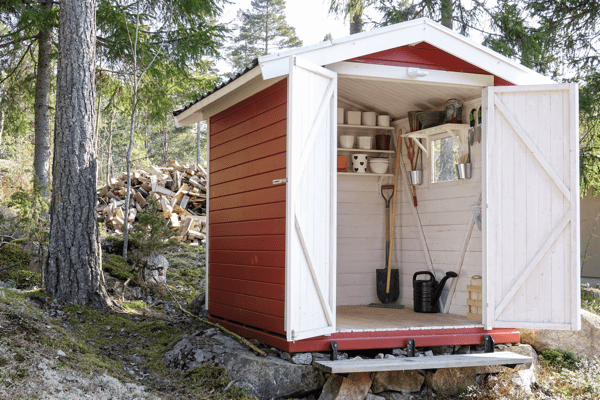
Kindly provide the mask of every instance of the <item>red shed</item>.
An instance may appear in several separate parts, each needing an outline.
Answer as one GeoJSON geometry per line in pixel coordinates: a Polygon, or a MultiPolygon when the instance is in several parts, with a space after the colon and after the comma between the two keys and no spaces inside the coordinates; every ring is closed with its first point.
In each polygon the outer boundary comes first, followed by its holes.
{"type": "Polygon", "coordinates": [[[328,350],[332,341],[342,350],[406,346],[407,339],[415,339],[416,346],[479,344],[487,334],[499,343],[519,341],[517,328],[580,329],[579,255],[578,86],[558,84],[428,19],[420,19],[347,37],[261,57],[255,65],[204,97],[173,114],[180,127],[203,120],[208,122],[209,191],[208,195],[207,306],[211,320],[239,333],[287,351],[328,350]],[[386,266],[386,214],[380,186],[393,182],[398,133],[413,138],[422,149],[422,184],[416,187],[417,206],[405,172],[412,168],[403,147],[397,184],[392,266],[400,270],[400,309],[369,308],[368,304],[377,302],[375,270],[386,266]],[[440,301],[441,313],[426,314],[413,311],[413,277],[416,272],[429,271],[439,278],[451,270],[459,274],[444,291],[440,301]],[[462,123],[447,124],[410,132],[407,115],[409,111],[443,110],[449,98],[462,101],[462,123]],[[337,158],[360,155],[389,159],[387,172],[337,171],[337,158]],[[470,151],[471,178],[460,180],[455,172],[445,173],[440,146],[450,143],[452,148],[449,167],[470,151]],[[469,111],[482,107],[482,139],[469,145],[469,111]],[[375,134],[391,134],[391,149],[375,149],[371,141],[375,134]],[[384,117],[377,126],[368,120],[374,113],[392,118],[389,127],[384,117]],[[479,299],[472,281],[477,274],[483,276],[479,299]],[[348,136],[354,146],[338,145],[339,136],[348,136]],[[364,121],[350,120],[364,115],[364,121]]]}

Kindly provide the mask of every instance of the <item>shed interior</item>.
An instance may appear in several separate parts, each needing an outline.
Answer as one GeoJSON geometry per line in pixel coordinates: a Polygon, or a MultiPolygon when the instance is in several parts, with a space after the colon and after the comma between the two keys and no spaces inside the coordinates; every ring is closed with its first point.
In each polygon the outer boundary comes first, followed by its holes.
{"type": "MultiPolygon", "coordinates": [[[[399,171],[392,267],[399,269],[400,295],[395,304],[405,305],[404,310],[366,307],[371,303],[380,303],[377,297],[376,269],[385,268],[386,217],[385,202],[381,195],[381,185],[392,184],[395,165],[395,139],[400,128],[404,134],[410,132],[407,115],[409,111],[444,110],[447,99],[458,98],[463,102],[462,115],[463,124],[469,124],[469,112],[481,106],[482,86],[450,85],[404,82],[381,79],[366,79],[345,75],[338,75],[338,107],[344,109],[344,121],[338,121],[338,135],[373,136],[384,131],[375,128],[347,127],[347,111],[370,111],[390,116],[394,130],[386,132],[392,135],[390,152],[382,153],[357,149],[357,139],[350,150],[341,149],[338,141],[338,157],[366,153],[370,157],[388,157],[390,161],[387,174],[359,173],[351,172],[351,160],[347,173],[337,172],[337,331],[344,332],[408,329],[453,328],[482,326],[480,321],[467,318],[469,293],[467,287],[471,282],[471,277],[482,274],[482,235],[473,219],[472,206],[481,198],[482,184],[482,145],[476,141],[470,149],[472,168],[472,178],[439,182],[432,182],[433,154],[422,154],[423,181],[416,189],[417,207],[412,206],[413,201],[406,175],[399,171]],[[458,273],[458,278],[448,280],[441,297],[446,310],[436,314],[417,313],[413,311],[413,275],[419,271],[430,271],[430,263],[439,282],[448,270],[458,273]]],[[[402,160],[406,170],[410,170],[406,146],[402,143],[402,160]]],[[[448,132],[430,136],[432,142],[449,136],[448,132]]],[[[463,127],[462,140],[466,143],[468,130],[463,127]]],[[[464,146],[460,155],[468,149],[464,146]]]]}

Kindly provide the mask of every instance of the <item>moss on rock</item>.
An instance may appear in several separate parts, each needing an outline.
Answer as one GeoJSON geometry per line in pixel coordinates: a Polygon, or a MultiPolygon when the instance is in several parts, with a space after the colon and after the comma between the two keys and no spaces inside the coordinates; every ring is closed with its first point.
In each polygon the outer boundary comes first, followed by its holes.
{"type": "Polygon", "coordinates": [[[12,242],[0,248],[0,260],[2,260],[2,264],[0,264],[0,269],[5,266],[8,266],[16,263],[17,265],[4,272],[0,273],[0,280],[5,281],[11,280],[11,281],[15,282],[15,286],[19,287],[36,285],[41,283],[41,277],[38,273],[34,272],[29,269],[30,255],[17,244],[12,242]]]}
{"type": "Polygon", "coordinates": [[[136,276],[136,273],[123,257],[116,254],[104,254],[102,258],[102,263],[103,271],[108,272],[112,276],[124,280],[129,279],[134,280],[136,276]]]}

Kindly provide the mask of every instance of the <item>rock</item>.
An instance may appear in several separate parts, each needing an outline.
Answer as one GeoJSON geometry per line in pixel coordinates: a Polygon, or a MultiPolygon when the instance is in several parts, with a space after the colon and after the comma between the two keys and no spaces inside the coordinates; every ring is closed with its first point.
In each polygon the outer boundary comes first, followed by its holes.
{"type": "Polygon", "coordinates": [[[600,356],[600,316],[594,314],[585,310],[581,310],[581,331],[557,330],[542,330],[520,329],[521,339],[521,343],[531,344],[538,352],[550,349],[558,349],[569,350],[580,356],[600,356]]]}
{"type": "Polygon", "coordinates": [[[382,353],[377,354],[374,358],[375,359],[384,359],[385,355],[382,353]]]}
{"type": "Polygon", "coordinates": [[[393,391],[407,393],[416,392],[420,390],[425,379],[426,378],[413,369],[408,371],[382,371],[374,374],[372,388],[373,393],[380,393],[386,391],[393,391]]]}
{"type": "Polygon", "coordinates": [[[454,351],[454,346],[438,346],[436,347],[430,348],[434,355],[452,355],[454,351]]]}
{"type": "Polygon", "coordinates": [[[204,292],[202,292],[191,302],[189,306],[192,311],[192,313],[198,315],[202,309],[205,303],[206,296],[204,292]]]}
{"type": "Polygon", "coordinates": [[[39,243],[32,241],[27,241],[22,243],[21,244],[21,248],[29,254],[30,260],[29,265],[29,269],[41,275],[48,255],[48,249],[47,245],[42,245],[41,248],[39,243]]]}
{"type": "Polygon", "coordinates": [[[332,374],[324,386],[319,400],[364,400],[367,396],[370,387],[372,383],[370,373],[366,372],[362,373],[350,373],[347,378],[342,377],[336,374],[332,374]]]}
{"type": "Polygon", "coordinates": [[[312,362],[313,358],[311,353],[300,353],[293,356],[292,357],[292,362],[296,364],[303,365],[308,365],[312,364],[312,362]]]}
{"type": "Polygon", "coordinates": [[[386,354],[384,358],[387,359],[393,359],[401,357],[399,355],[398,357],[391,354],[386,354]]]}
{"type": "Polygon", "coordinates": [[[403,356],[407,356],[407,351],[403,349],[393,349],[392,352],[393,355],[398,356],[402,355],[403,356]]]}
{"type": "Polygon", "coordinates": [[[66,353],[61,350],[58,350],[57,352],[57,356],[60,357],[65,357],[66,355],[66,353]]]}
{"type": "Polygon", "coordinates": [[[431,387],[436,394],[440,396],[455,396],[466,391],[468,387],[476,385],[477,369],[474,367],[467,367],[463,368],[449,368],[439,369],[434,373],[428,373],[426,377],[427,385],[431,387]]]}
{"type": "Polygon", "coordinates": [[[505,346],[502,348],[496,348],[496,352],[511,352],[525,356],[531,357],[533,359],[533,363],[529,364],[519,364],[513,369],[507,367],[501,366],[491,366],[477,367],[477,374],[492,373],[498,373],[504,371],[509,371],[532,369],[534,370],[534,374],[537,374],[539,370],[539,360],[536,352],[532,346],[524,344],[518,344],[518,345],[509,347],[505,346]]]}
{"type": "Polygon", "coordinates": [[[424,355],[428,357],[434,356],[434,354],[432,350],[428,350],[424,352],[424,355]]]}
{"type": "Polygon", "coordinates": [[[124,298],[127,300],[143,300],[145,295],[143,290],[141,287],[137,286],[129,286],[129,285],[125,287],[124,298]]]}
{"type": "Polygon", "coordinates": [[[454,346],[454,350],[453,354],[470,354],[470,346],[468,345],[463,346],[457,345],[458,346],[454,346]]]}
{"type": "Polygon", "coordinates": [[[370,393],[368,393],[366,399],[364,400],[385,400],[385,397],[380,396],[370,393]]]}
{"type": "Polygon", "coordinates": [[[397,392],[383,392],[379,394],[379,397],[383,397],[386,400],[415,400],[414,396],[410,394],[404,394],[397,392]]]}
{"type": "Polygon", "coordinates": [[[257,356],[246,347],[230,336],[224,334],[217,328],[213,328],[196,335],[182,335],[175,345],[163,355],[163,362],[167,365],[177,369],[185,370],[208,364],[212,364],[225,369],[230,379],[236,381],[236,385],[242,388],[249,394],[264,399],[295,397],[301,397],[321,387],[325,380],[321,372],[309,365],[302,365],[294,364],[272,356],[263,357],[257,356]]]}
{"type": "Polygon", "coordinates": [[[280,354],[280,358],[286,361],[291,362],[292,362],[292,358],[289,352],[283,352],[280,354]]]}
{"type": "Polygon", "coordinates": [[[147,282],[162,283],[166,283],[166,276],[169,263],[165,256],[159,253],[153,252],[147,260],[146,267],[144,271],[145,279],[147,282]]]}

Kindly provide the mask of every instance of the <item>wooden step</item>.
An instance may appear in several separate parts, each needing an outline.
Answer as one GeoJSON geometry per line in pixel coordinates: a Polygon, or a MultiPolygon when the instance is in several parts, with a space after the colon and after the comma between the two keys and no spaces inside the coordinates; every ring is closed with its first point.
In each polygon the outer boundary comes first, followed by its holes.
{"type": "Polygon", "coordinates": [[[506,351],[504,352],[471,354],[463,355],[446,355],[422,357],[408,357],[389,359],[376,359],[324,361],[316,361],[312,364],[318,368],[330,373],[347,373],[366,372],[434,369],[498,365],[511,365],[532,363],[532,358],[506,351]]]}

